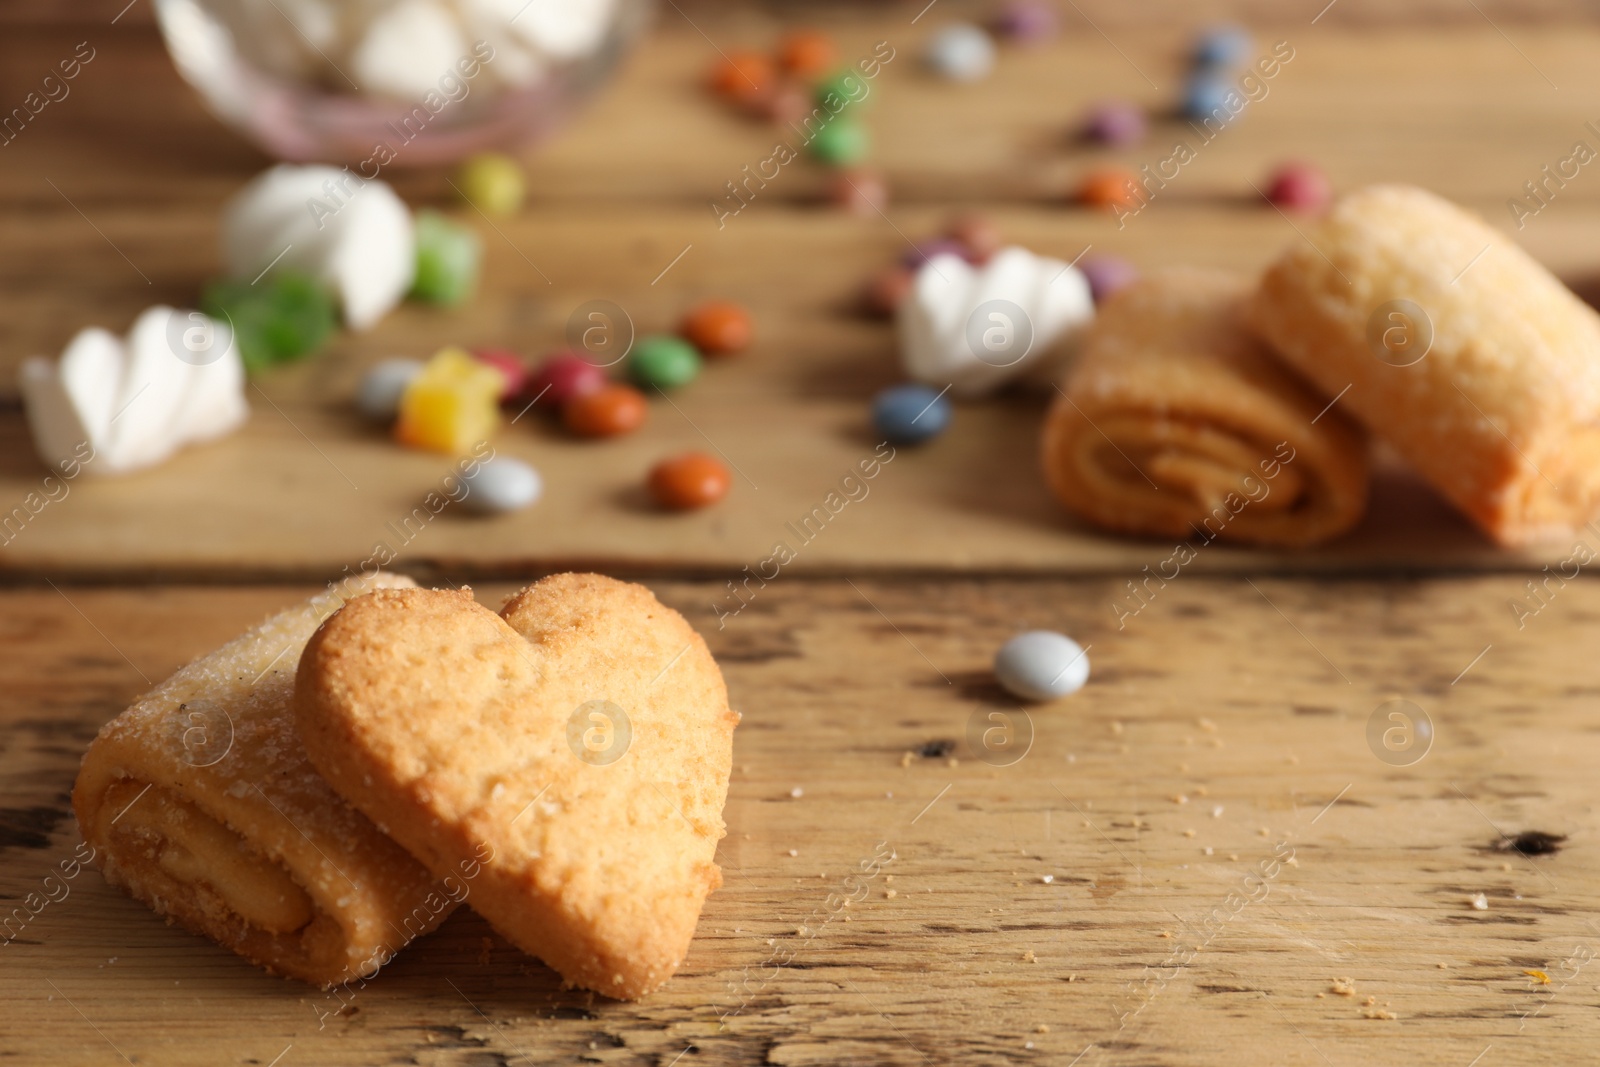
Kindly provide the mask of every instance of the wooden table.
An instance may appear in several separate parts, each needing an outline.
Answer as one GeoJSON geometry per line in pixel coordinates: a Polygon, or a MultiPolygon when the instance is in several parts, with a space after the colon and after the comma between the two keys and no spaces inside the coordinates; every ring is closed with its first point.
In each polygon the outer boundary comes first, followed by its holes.
{"type": "MultiPolygon", "coordinates": [[[[489,237],[485,291],[462,313],[406,309],[307,366],[259,380],[246,430],[145,475],[73,486],[0,551],[0,898],[14,910],[79,843],[66,798],[87,740],[148,684],[358,562],[445,472],[444,462],[394,449],[347,410],[353,382],[372,360],[455,341],[547,349],[582,300],[614,299],[644,331],[665,328],[696,297],[730,295],[755,309],[762,337],[747,359],[712,369],[632,439],[575,445],[529,415],[495,441],[546,473],[547,500],[523,515],[479,521],[447,513],[399,553],[399,568],[429,579],[475,582],[489,604],[536,574],[579,564],[644,579],[708,637],[742,713],[717,892],[679,977],[643,1004],[623,1005],[572,992],[465,909],[343,1005],[173,929],[87,871],[0,946],[0,1053],[19,1063],[672,1063],[1492,1064],[1583,1062],[1600,1024],[1600,928],[1592,707],[1600,679],[1587,628],[1600,619],[1600,586],[1550,579],[1533,600],[1527,572],[1570,548],[1496,553],[1403,472],[1386,473],[1364,527],[1335,546],[1294,556],[1214,548],[1140,608],[1124,581],[1171,548],[1098,536],[1063,518],[1042,488],[1034,452],[1041,401],[1020,396],[962,407],[950,435],[898,458],[795,562],[719,628],[727,585],[873,445],[863,414],[871,391],[897,378],[891,332],[845,310],[859,281],[961,206],[983,205],[1016,241],[1069,259],[1088,245],[1152,266],[1173,260],[1257,268],[1297,235],[1248,186],[1282,157],[1316,158],[1343,188],[1390,177],[1425,184],[1509,226],[1504,201],[1583,134],[1600,86],[1599,33],[1572,6],[1337,3],[1322,16],[1256,4],[1262,39],[1292,41],[1297,57],[1250,116],[1207,149],[1172,196],[1126,227],[1060,202],[1077,174],[1101,159],[1063,137],[1089,99],[1120,94],[1158,105],[1176,91],[1181,46],[1200,9],[1166,3],[1144,24],[1113,0],[1064,6],[1071,32],[1039,52],[1007,52],[993,80],[961,90],[927,81],[915,68],[917,45],[939,20],[984,10],[946,0],[913,26],[919,4],[814,11],[851,56],[887,39],[897,47],[870,118],[896,198],[887,221],[848,219],[815,205],[822,176],[798,166],[720,232],[706,203],[772,136],[706,102],[695,83],[711,48],[769,41],[784,9],[665,8],[658,31],[588,117],[532,159],[530,207],[489,237]],[[998,691],[987,668],[996,644],[1024,627],[1058,628],[1091,645],[1092,683],[1062,705],[1025,711],[998,691]],[[638,506],[636,484],[655,456],[711,440],[742,472],[724,507],[669,520],[638,506]],[[1410,764],[1378,742],[1396,708],[1433,726],[1431,750],[1410,764]],[[890,853],[863,902],[827,907],[848,869],[890,853]],[[1556,852],[1527,857],[1506,844],[1528,830],[1567,836],[1556,852]],[[1015,762],[983,741],[997,724],[1032,742],[1015,762]]],[[[0,103],[20,99],[60,52],[89,36],[98,52],[73,89],[0,155],[0,505],[39,485],[14,389],[15,364],[94,321],[120,330],[153,301],[187,302],[214,271],[218,207],[264,161],[206,117],[171,71],[140,4],[113,28],[117,5],[79,9],[75,25],[0,17],[0,103]]],[[[1581,289],[1600,273],[1600,179],[1584,173],[1517,238],[1581,289]]],[[[410,202],[449,204],[439,174],[397,174],[410,202]]],[[[1178,127],[1169,124],[1122,161],[1144,163],[1178,127]]]]}

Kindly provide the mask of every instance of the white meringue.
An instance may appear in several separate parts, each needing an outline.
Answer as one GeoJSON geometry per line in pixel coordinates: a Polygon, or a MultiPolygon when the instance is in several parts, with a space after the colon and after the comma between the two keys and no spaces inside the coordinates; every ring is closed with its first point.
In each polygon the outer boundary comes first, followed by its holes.
{"type": "Polygon", "coordinates": [[[955,254],[937,254],[919,269],[911,291],[898,307],[898,326],[903,366],[911,378],[932,385],[949,385],[956,396],[980,396],[1015,378],[1057,373],[1070,357],[1076,333],[1093,319],[1093,302],[1085,275],[1067,263],[1014,246],[1003,249],[979,269],[955,254]]]}
{"type": "Polygon", "coordinates": [[[420,103],[430,92],[437,93],[440,77],[454,71],[457,61],[468,53],[468,45],[450,11],[431,0],[404,0],[375,17],[351,55],[354,79],[362,92],[382,94],[413,104],[420,103]]]}
{"type": "Polygon", "coordinates": [[[415,268],[415,245],[411,214],[390,186],[379,180],[362,180],[353,170],[328,166],[279,164],[260,175],[235,196],[224,211],[222,253],[232,276],[253,282],[265,270],[297,269],[328,285],[340,299],[346,324],[357,331],[371,327],[402,299],[412,284],[415,268]]]}
{"type": "Polygon", "coordinates": [[[93,475],[117,474],[160,463],[183,445],[218,437],[238,427],[248,417],[243,366],[229,327],[195,312],[155,306],[142,313],[124,341],[97,327],[86,328],[72,339],[58,362],[35,356],[22,363],[20,384],[31,434],[40,458],[53,468],[83,458],[83,444],[93,448],[93,458],[83,469],[93,475]]]}

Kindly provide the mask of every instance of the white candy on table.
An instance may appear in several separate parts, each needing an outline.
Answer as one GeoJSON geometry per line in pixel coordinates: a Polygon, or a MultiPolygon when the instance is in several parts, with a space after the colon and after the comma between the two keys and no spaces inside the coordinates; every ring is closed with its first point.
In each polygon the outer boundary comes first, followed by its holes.
{"type": "Polygon", "coordinates": [[[297,269],[328,285],[340,299],[346,324],[357,331],[371,327],[401,300],[412,284],[415,267],[415,240],[410,212],[388,184],[377,180],[363,181],[354,171],[328,166],[279,164],[260,175],[231,200],[224,212],[223,251],[231,275],[251,282],[270,265],[273,270],[297,269]]]}
{"type": "Polygon", "coordinates": [[[468,45],[450,11],[432,0],[405,0],[372,19],[361,41],[352,52],[352,75],[361,92],[382,94],[419,105],[429,92],[439,93],[439,79],[455,71],[457,61],[468,55],[468,45]]]}
{"type": "Polygon", "coordinates": [[[980,268],[953,254],[936,255],[921,267],[906,298],[900,302],[897,319],[903,366],[912,379],[934,386],[950,385],[954,395],[971,397],[989,393],[1011,379],[1056,375],[1070,356],[1076,333],[1093,319],[1094,307],[1086,277],[1072,265],[1013,246],[1001,250],[980,268]]]}
{"type": "Polygon", "coordinates": [[[927,43],[923,58],[929,67],[945,78],[957,81],[977,81],[987,76],[993,70],[996,54],[996,46],[988,33],[976,25],[958,22],[950,24],[937,31],[927,43]]]}
{"type": "Polygon", "coordinates": [[[58,362],[35,356],[22,365],[20,385],[32,438],[42,461],[53,467],[87,459],[81,450],[86,443],[94,453],[83,469],[87,473],[107,476],[157,464],[184,445],[218,437],[238,427],[248,417],[243,366],[229,327],[195,312],[155,306],[142,313],[124,342],[97,326],[84,329],[71,341],[58,362]]]}

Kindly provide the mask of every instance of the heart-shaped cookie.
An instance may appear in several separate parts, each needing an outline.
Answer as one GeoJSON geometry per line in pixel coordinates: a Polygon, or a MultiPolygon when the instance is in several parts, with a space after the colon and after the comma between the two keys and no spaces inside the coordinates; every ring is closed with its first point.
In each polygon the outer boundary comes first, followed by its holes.
{"type": "Polygon", "coordinates": [[[569,982],[620,999],[635,999],[662,985],[682,961],[706,896],[722,883],[714,858],[730,774],[732,733],[740,717],[729,709],[724,681],[704,642],[683,618],[643,587],[596,575],[566,574],[543,579],[512,598],[498,616],[474,601],[470,591],[384,590],[351,601],[313,636],[300,661],[296,685],[296,720],[311,761],[336,790],[434,872],[459,872],[463,864],[482,863],[466,901],[512,943],[547,962],[569,982]]]}
{"type": "Polygon", "coordinates": [[[937,386],[949,386],[956,396],[980,396],[1015,378],[1052,379],[1072,352],[1063,342],[1093,319],[1094,307],[1086,278],[1075,266],[1013,246],[1003,249],[979,268],[956,255],[936,255],[920,268],[910,293],[900,302],[897,322],[904,368],[913,379],[937,386]]]}

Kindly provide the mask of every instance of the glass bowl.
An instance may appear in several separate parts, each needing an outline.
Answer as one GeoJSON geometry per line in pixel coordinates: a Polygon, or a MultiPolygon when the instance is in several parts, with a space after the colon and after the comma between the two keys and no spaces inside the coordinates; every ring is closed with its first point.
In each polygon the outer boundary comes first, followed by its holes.
{"type": "Polygon", "coordinates": [[[273,155],[285,160],[342,162],[361,166],[365,175],[387,166],[418,166],[450,161],[484,149],[533,142],[557,128],[608,78],[648,21],[652,0],[156,0],[156,11],[165,42],[178,69],[217,116],[273,155]]]}

